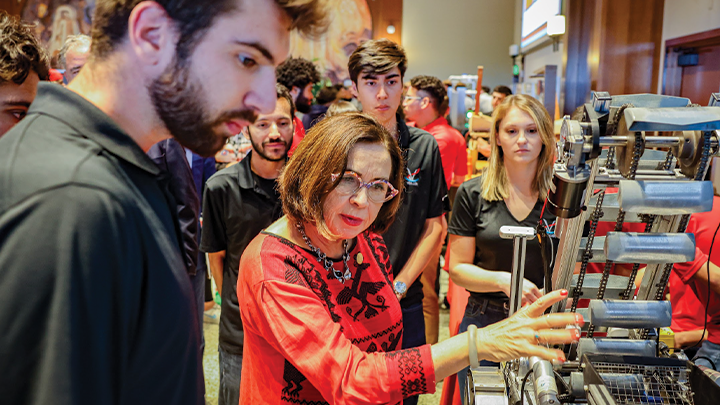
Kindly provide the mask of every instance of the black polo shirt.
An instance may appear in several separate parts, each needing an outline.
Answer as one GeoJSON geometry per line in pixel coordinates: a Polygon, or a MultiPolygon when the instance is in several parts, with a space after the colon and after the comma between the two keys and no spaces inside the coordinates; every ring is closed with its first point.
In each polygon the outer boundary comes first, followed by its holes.
{"type": "MultiPolygon", "coordinates": [[[[526,218],[516,219],[510,212],[504,201],[487,201],[482,198],[482,177],[477,177],[463,183],[459,188],[455,198],[451,220],[448,229],[449,233],[461,236],[474,237],[476,244],[473,264],[481,268],[490,271],[500,271],[511,272],[513,256],[513,239],[504,239],[499,236],[499,231],[502,226],[511,226],[534,227],[538,224],[544,201],[538,200],[532,210],[526,218]]],[[[524,278],[532,282],[539,288],[543,288],[544,282],[543,264],[540,244],[537,238],[527,239],[526,246],[526,252],[524,278]]],[[[476,299],[490,299],[500,301],[508,301],[509,297],[503,292],[470,292],[476,299]]],[[[550,225],[556,218],[546,208],[542,218],[550,225]]],[[[558,241],[554,239],[554,257],[557,251],[558,241]]]]}
{"type": "MultiPolygon", "coordinates": [[[[406,165],[404,177],[405,181],[405,191],[402,202],[394,222],[388,230],[382,235],[388,248],[395,277],[402,270],[420,240],[425,220],[439,216],[449,209],[447,197],[447,189],[439,150],[436,140],[430,133],[415,127],[408,127],[404,121],[398,115],[398,142],[404,156],[406,165]]],[[[423,295],[419,276],[412,285],[408,287],[407,295],[401,302],[401,306],[406,308],[422,301],[423,295]]]]}
{"type": "Polygon", "coordinates": [[[246,247],[260,232],[271,224],[283,214],[275,180],[261,178],[251,171],[251,160],[253,151],[240,162],[218,172],[207,181],[203,199],[203,226],[200,249],[210,253],[226,250],[223,272],[221,317],[219,328],[219,345],[227,352],[241,355],[243,348],[243,328],[239,309],[237,293],[237,284],[240,259],[246,247]]]}
{"type": "Polygon", "coordinates": [[[41,83],[34,103],[25,118],[0,140],[0,358],[0,397],[3,403],[50,403],[61,404],[98,403],[131,404],[147,403],[204,404],[198,328],[192,289],[181,258],[175,226],[164,183],[159,183],[159,169],[129,136],[106,115],[82,97],[56,84],[41,83]]]}

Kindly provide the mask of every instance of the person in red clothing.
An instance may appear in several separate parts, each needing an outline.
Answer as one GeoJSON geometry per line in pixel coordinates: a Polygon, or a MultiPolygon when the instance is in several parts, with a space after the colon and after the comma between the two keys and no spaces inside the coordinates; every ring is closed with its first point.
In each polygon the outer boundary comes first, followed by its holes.
{"type": "MultiPolygon", "coordinates": [[[[295,58],[291,57],[278,66],[276,70],[277,82],[283,85],[290,91],[297,113],[301,114],[306,114],[310,111],[313,99],[312,88],[320,79],[320,74],[315,64],[312,62],[303,58],[295,58]]],[[[294,119],[294,126],[295,130],[292,144],[288,154],[291,155],[305,136],[305,128],[300,117],[295,116],[294,119]]]]}
{"type": "MultiPolygon", "coordinates": [[[[684,283],[675,272],[671,272],[668,287],[672,309],[672,321],[671,328],[674,333],[675,349],[689,348],[702,340],[707,339],[707,334],[704,330],[705,323],[704,320],[705,307],[695,294],[690,286],[684,283]]],[[[712,317],[707,317],[709,322],[712,317]]]]}
{"type": "Polygon", "coordinates": [[[548,348],[545,344],[576,341],[580,334],[564,326],[584,322],[580,315],[567,313],[543,316],[543,309],[567,296],[567,291],[556,291],[541,298],[509,319],[479,330],[474,329],[436,344],[400,350],[403,334],[403,319],[399,300],[393,288],[393,274],[387,248],[380,234],[390,226],[402,201],[403,177],[403,157],[397,142],[377,120],[365,114],[349,112],[327,118],[315,125],[289,161],[279,180],[280,194],[285,215],[256,237],[247,248],[241,260],[237,288],[240,312],[243,319],[245,346],[239,402],[245,404],[268,403],[396,404],[406,397],[435,391],[435,382],[468,366],[471,357],[499,361],[534,355],[550,360],[564,360],[562,351],[548,348]]]}
{"type": "Polygon", "coordinates": [[[713,209],[709,212],[693,214],[689,222],[686,232],[694,234],[696,243],[696,252],[694,261],[676,264],[673,269],[682,281],[689,286],[698,298],[702,305],[702,310],[695,315],[702,320],[705,314],[705,305],[708,309],[707,341],[704,341],[694,360],[696,364],[705,366],[716,370],[720,369],[720,266],[720,250],[717,246],[710,252],[714,236],[720,223],[720,197],[715,196],[713,202],[713,209]]]}
{"type": "MultiPolygon", "coordinates": [[[[408,121],[413,121],[417,127],[431,133],[437,142],[447,187],[458,186],[463,182],[467,173],[467,157],[466,144],[463,136],[455,129],[449,125],[444,115],[448,108],[447,92],[441,80],[431,76],[416,76],[410,80],[408,90],[403,102],[403,110],[408,121]]],[[[435,286],[438,275],[438,262],[442,247],[440,243],[423,271],[421,278],[423,289],[423,310],[425,319],[426,341],[430,343],[438,342],[439,335],[439,301],[435,286]]],[[[446,233],[440,239],[445,241],[446,233]]]]}
{"type": "Polygon", "coordinates": [[[417,76],[411,79],[409,88],[403,103],[403,110],[407,120],[415,122],[415,126],[432,134],[438,143],[444,172],[448,189],[453,186],[459,186],[464,180],[467,173],[467,157],[466,144],[463,136],[455,129],[449,125],[444,115],[448,107],[447,92],[441,80],[431,76],[417,76]]]}

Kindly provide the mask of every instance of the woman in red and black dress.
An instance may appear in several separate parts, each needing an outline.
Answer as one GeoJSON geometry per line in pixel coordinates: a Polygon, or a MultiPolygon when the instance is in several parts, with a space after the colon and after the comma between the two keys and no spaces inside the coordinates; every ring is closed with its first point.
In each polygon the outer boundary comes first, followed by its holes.
{"type": "Polygon", "coordinates": [[[554,292],[505,322],[451,338],[435,345],[399,350],[403,330],[401,309],[394,288],[388,252],[379,233],[389,226],[401,201],[403,160],[396,142],[386,130],[371,117],[358,113],[348,113],[328,118],[313,127],[290,160],[279,182],[285,215],[253,240],[241,259],[237,292],[244,325],[244,356],[240,395],[242,404],[269,403],[319,404],[326,403],[400,403],[404,397],[434,392],[436,381],[458,371],[476,359],[504,360],[535,355],[548,359],[564,360],[563,353],[537,344],[566,342],[578,339],[575,331],[555,329],[583,321],[572,314],[559,314],[538,318],[548,306],[566,296],[567,292],[554,292]]]}

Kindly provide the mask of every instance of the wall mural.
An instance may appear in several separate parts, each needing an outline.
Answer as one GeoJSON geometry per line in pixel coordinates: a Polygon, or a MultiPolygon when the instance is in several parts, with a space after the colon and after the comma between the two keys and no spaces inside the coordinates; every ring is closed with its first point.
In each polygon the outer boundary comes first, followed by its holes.
{"type": "MultiPolygon", "coordinates": [[[[327,33],[317,41],[311,41],[294,32],[291,35],[291,55],[314,61],[318,66],[322,75],[334,83],[342,82],[349,77],[347,66],[349,56],[359,45],[363,41],[372,38],[372,17],[366,0],[329,0],[332,13],[331,22],[327,33]]],[[[96,0],[25,0],[20,17],[24,20],[36,24],[36,34],[49,52],[53,61],[57,59],[57,54],[68,36],[80,33],[90,34],[91,20],[96,0]]]]}
{"type": "Polygon", "coordinates": [[[327,34],[317,41],[309,41],[295,32],[291,33],[291,52],[294,57],[301,57],[313,61],[318,65],[322,75],[334,83],[342,83],[345,79],[349,79],[347,65],[350,54],[358,47],[361,42],[372,38],[372,20],[370,11],[366,0],[330,0],[330,5],[332,12],[332,19],[327,34]]]}
{"type": "Polygon", "coordinates": [[[27,0],[21,12],[21,19],[36,25],[36,34],[48,51],[53,61],[55,61],[58,53],[68,36],[81,33],[90,34],[91,18],[96,0],[27,0]]]}

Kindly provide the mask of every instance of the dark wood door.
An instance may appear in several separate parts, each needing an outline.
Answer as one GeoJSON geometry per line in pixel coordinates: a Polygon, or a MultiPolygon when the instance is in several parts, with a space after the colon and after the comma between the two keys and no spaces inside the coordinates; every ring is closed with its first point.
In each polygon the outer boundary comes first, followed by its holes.
{"type": "Polygon", "coordinates": [[[694,66],[686,66],[682,68],[681,91],[681,96],[689,98],[694,103],[702,105],[707,105],[711,93],[720,92],[720,45],[698,48],[697,51],[699,57],[698,64],[694,66]]]}

